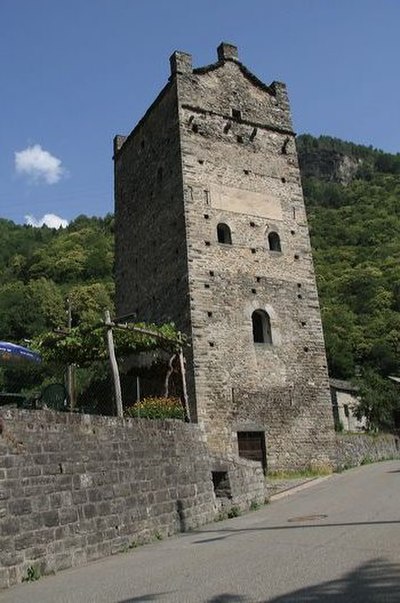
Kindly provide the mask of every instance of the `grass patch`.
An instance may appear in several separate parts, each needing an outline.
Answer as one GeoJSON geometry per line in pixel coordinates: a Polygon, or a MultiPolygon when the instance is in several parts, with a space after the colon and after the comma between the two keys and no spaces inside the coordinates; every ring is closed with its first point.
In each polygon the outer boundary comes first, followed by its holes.
{"type": "Polygon", "coordinates": [[[39,580],[41,577],[41,573],[38,567],[32,566],[27,567],[27,571],[26,575],[22,578],[22,582],[31,582],[39,580]]]}
{"type": "Polygon", "coordinates": [[[239,517],[241,514],[241,512],[238,506],[232,506],[230,510],[228,511],[227,516],[230,520],[232,518],[239,517]]]}
{"type": "Polygon", "coordinates": [[[252,500],[249,509],[251,511],[255,511],[261,508],[262,504],[255,500],[252,500]]]}
{"type": "Polygon", "coordinates": [[[214,519],[215,522],[224,521],[222,520],[231,519],[237,517],[239,517],[241,514],[240,508],[236,506],[232,506],[229,510],[223,510],[219,511],[219,512],[214,519]]]}

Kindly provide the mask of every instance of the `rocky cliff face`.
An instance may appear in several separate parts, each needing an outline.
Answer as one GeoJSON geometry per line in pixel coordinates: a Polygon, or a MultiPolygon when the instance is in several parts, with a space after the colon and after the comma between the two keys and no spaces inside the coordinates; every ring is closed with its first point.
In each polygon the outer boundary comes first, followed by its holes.
{"type": "Polygon", "coordinates": [[[362,159],[352,157],[337,151],[325,149],[311,150],[306,150],[300,147],[298,151],[300,169],[303,178],[314,177],[321,180],[343,184],[349,184],[354,178],[362,163],[362,159]]]}

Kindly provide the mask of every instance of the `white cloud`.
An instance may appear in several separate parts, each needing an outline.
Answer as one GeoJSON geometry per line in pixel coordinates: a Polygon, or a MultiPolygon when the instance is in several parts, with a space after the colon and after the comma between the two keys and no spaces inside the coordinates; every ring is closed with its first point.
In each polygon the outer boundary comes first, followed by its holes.
{"type": "Polygon", "coordinates": [[[15,153],[15,168],[17,173],[27,175],[33,182],[44,181],[48,184],[56,184],[66,172],[62,165],[61,160],[55,157],[41,147],[37,144],[30,146],[23,150],[15,153]]]}
{"type": "Polygon", "coordinates": [[[25,224],[35,227],[41,227],[45,225],[50,228],[56,228],[54,229],[64,228],[68,226],[68,221],[54,214],[45,214],[41,219],[37,219],[31,215],[25,215],[25,224]]]}

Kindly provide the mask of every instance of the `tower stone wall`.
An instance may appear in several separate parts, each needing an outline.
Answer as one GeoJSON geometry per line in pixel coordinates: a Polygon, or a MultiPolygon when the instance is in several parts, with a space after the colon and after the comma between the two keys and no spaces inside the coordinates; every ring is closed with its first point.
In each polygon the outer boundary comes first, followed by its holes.
{"type": "Polygon", "coordinates": [[[268,466],[272,469],[301,467],[314,463],[327,463],[333,456],[333,427],[323,334],[308,231],[286,86],[276,81],[267,87],[239,62],[235,46],[221,43],[216,64],[194,70],[188,53],[175,53],[171,58],[171,78],[165,89],[127,139],[115,138],[116,241],[117,304],[119,313],[137,312],[138,318],[158,322],[171,319],[188,334],[190,342],[187,367],[191,407],[195,419],[203,426],[211,452],[224,455],[239,454],[238,433],[263,435],[268,466]],[[261,342],[253,331],[255,310],[268,318],[268,332],[261,342]],[[231,232],[227,240],[217,234],[221,224],[231,232]],[[270,245],[270,233],[279,244],[270,245]]]}

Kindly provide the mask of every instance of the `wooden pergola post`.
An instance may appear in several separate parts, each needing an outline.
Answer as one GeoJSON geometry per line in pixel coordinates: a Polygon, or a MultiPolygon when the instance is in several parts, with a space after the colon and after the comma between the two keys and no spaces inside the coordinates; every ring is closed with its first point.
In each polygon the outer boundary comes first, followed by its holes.
{"type": "Polygon", "coordinates": [[[113,324],[111,320],[110,313],[107,309],[105,312],[105,324],[107,328],[107,340],[110,362],[113,375],[114,385],[114,389],[117,411],[117,416],[123,417],[123,410],[122,397],[119,372],[116,358],[115,351],[112,328],[113,328],[113,324]]]}

